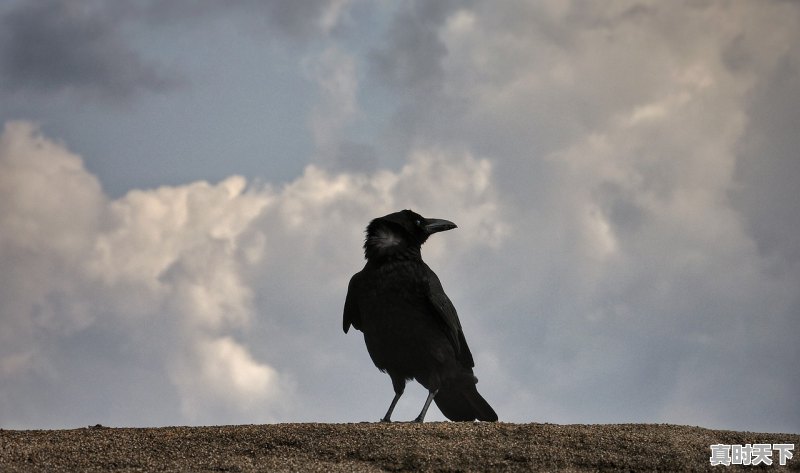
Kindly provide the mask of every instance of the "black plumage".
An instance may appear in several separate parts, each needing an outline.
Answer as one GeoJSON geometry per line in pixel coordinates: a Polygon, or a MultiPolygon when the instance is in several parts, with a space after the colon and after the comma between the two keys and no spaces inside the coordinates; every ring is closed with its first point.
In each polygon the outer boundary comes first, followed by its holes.
{"type": "Polygon", "coordinates": [[[434,233],[457,228],[451,221],[437,219],[427,219],[409,210],[404,210],[372,220],[367,227],[364,249],[367,262],[364,268],[351,278],[344,307],[343,328],[346,334],[351,326],[363,332],[368,351],[375,365],[391,377],[395,395],[383,420],[388,422],[408,380],[415,379],[429,391],[424,407],[415,421],[423,421],[430,403],[434,401],[445,416],[452,421],[496,421],[498,416],[476,389],[477,378],[473,374],[474,361],[466,340],[455,308],[445,293],[437,276],[421,258],[421,245],[434,233]]]}

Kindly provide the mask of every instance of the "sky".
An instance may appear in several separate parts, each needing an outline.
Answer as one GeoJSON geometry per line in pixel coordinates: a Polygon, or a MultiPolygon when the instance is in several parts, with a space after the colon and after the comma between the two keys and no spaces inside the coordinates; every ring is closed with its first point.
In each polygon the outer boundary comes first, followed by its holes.
{"type": "MultiPolygon", "coordinates": [[[[431,237],[422,255],[438,275],[457,309],[474,358],[479,389],[504,422],[603,423],[669,423],[766,432],[800,432],[800,132],[800,4],[789,1],[366,1],[9,0],[0,7],[0,427],[10,429],[233,424],[378,421],[393,396],[390,379],[373,367],[359,332],[342,333],[341,320],[347,282],[363,265],[363,231],[370,219],[405,208],[458,223],[458,229],[431,237]]],[[[394,413],[397,420],[415,418],[427,393],[412,383],[394,413]]],[[[433,408],[427,420],[445,419],[433,408]]]]}

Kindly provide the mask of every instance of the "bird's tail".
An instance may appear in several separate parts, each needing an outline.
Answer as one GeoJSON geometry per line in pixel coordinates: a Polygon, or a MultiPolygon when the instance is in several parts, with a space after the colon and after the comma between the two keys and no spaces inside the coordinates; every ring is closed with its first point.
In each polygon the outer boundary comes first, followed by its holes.
{"type": "Polygon", "coordinates": [[[488,403],[478,392],[475,385],[476,379],[472,376],[470,381],[454,383],[441,387],[434,398],[435,403],[442,413],[446,417],[452,421],[472,421],[476,420],[493,422],[498,420],[498,416],[493,409],[488,403]]]}

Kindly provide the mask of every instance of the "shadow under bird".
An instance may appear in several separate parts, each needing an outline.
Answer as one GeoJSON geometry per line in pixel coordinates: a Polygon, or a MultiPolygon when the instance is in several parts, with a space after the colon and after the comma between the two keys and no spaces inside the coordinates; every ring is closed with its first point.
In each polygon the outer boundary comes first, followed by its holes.
{"type": "Polygon", "coordinates": [[[476,389],[477,378],[473,374],[474,361],[463,332],[456,310],[444,291],[438,277],[421,258],[421,247],[431,234],[457,228],[454,223],[441,219],[425,218],[410,210],[404,210],[372,220],[367,227],[364,249],[367,262],[364,268],[350,279],[344,308],[343,329],[346,334],[351,326],[363,332],[368,352],[376,367],[390,375],[395,395],[382,421],[388,422],[408,380],[415,379],[430,392],[421,411],[415,422],[423,422],[432,400],[447,418],[453,421],[497,421],[497,414],[476,389]]]}

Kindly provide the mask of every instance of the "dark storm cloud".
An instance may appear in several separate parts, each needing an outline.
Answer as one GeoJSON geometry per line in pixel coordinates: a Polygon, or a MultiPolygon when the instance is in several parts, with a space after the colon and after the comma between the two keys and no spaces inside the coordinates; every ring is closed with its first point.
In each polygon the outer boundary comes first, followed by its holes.
{"type": "Polygon", "coordinates": [[[800,240],[797,236],[797,230],[800,225],[800,208],[797,204],[797,199],[800,194],[800,154],[800,136],[797,132],[797,125],[800,121],[800,55],[786,54],[772,73],[764,77],[749,99],[748,126],[742,138],[737,165],[737,176],[739,183],[732,196],[746,220],[747,227],[762,254],[770,260],[773,270],[800,272],[800,240]]]}
{"type": "Polygon", "coordinates": [[[443,78],[441,60],[447,53],[447,49],[439,37],[439,29],[451,10],[452,2],[442,1],[434,2],[411,2],[395,19],[388,33],[388,44],[383,48],[375,52],[372,57],[373,68],[378,80],[390,86],[418,93],[427,91],[429,93],[438,89],[443,78]]]}
{"type": "Polygon", "coordinates": [[[271,25],[289,36],[305,36],[319,32],[321,26],[320,21],[333,3],[329,0],[312,0],[300,2],[283,1],[253,2],[243,2],[243,6],[263,8],[267,14],[271,25]]]}
{"type": "Polygon", "coordinates": [[[372,146],[366,144],[350,141],[344,141],[338,147],[336,152],[334,165],[336,169],[352,172],[371,172],[376,170],[378,162],[377,153],[376,149],[372,146]]]}
{"type": "Polygon", "coordinates": [[[297,40],[304,40],[317,36],[325,30],[325,17],[338,3],[334,0],[318,0],[298,1],[270,0],[266,1],[250,0],[237,0],[222,2],[211,0],[151,0],[147,2],[130,2],[109,6],[121,15],[138,17],[152,24],[168,24],[178,22],[192,22],[217,18],[223,15],[236,15],[254,27],[282,37],[297,40]]]}
{"type": "Polygon", "coordinates": [[[449,52],[440,34],[447,19],[458,7],[465,8],[474,2],[454,2],[445,0],[428,2],[408,2],[402,4],[389,26],[383,44],[377,45],[368,56],[368,80],[380,89],[387,90],[399,100],[393,118],[393,132],[382,159],[390,161],[401,159],[390,156],[402,156],[411,150],[407,147],[415,142],[436,141],[446,136],[440,117],[458,115],[461,111],[459,102],[454,102],[442,93],[446,78],[443,64],[449,52]]]}
{"type": "Polygon", "coordinates": [[[161,92],[180,85],[182,80],[177,73],[143,57],[119,32],[130,24],[137,28],[144,24],[164,28],[174,25],[192,25],[233,15],[237,21],[255,31],[265,31],[270,35],[299,41],[314,37],[333,25],[326,22],[326,15],[334,15],[331,0],[317,0],[306,2],[269,1],[202,2],[170,1],[96,3],[64,0],[38,0],[33,2],[20,2],[0,12],[0,76],[7,91],[18,92],[57,93],[67,91],[105,98],[127,98],[141,91],[161,92]]]}
{"type": "Polygon", "coordinates": [[[88,3],[53,0],[20,3],[0,17],[0,73],[5,88],[15,92],[22,91],[53,93],[72,91],[93,96],[125,98],[143,90],[163,91],[177,84],[176,79],[145,60],[123,40],[118,31],[118,22],[88,3]]]}

